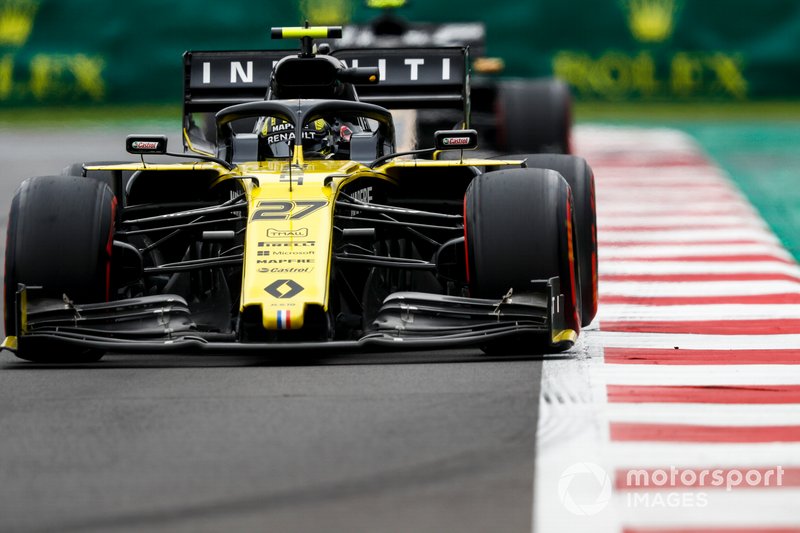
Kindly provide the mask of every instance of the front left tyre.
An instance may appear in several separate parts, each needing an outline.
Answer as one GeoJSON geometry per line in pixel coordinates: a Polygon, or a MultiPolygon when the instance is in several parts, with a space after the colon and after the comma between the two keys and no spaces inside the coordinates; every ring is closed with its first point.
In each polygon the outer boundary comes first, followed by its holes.
{"type": "MultiPolygon", "coordinates": [[[[36,299],[61,299],[65,297],[76,303],[107,302],[111,296],[111,260],[116,202],[113,192],[105,183],[76,176],[44,176],[26,179],[16,191],[11,203],[6,246],[4,288],[4,318],[6,335],[15,335],[17,331],[16,293],[18,284],[42,288],[28,291],[29,302],[36,299]]],[[[44,343],[29,344],[23,336],[19,338],[17,356],[30,361],[53,363],[72,363],[98,360],[103,353],[79,348],[52,350],[44,343]]]]}
{"type": "MultiPolygon", "coordinates": [[[[522,168],[496,171],[477,176],[467,189],[464,204],[465,236],[468,283],[471,297],[500,300],[512,289],[514,295],[530,290],[531,281],[558,278],[563,301],[564,326],[576,335],[580,331],[581,323],[578,299],[581,290],[575,260],[575,222],[573,198],[569,185],[559,173],[551,169],[522,168]]],[[[494,352],[525,347],[500,345],[490,349],[494,352]]]]}

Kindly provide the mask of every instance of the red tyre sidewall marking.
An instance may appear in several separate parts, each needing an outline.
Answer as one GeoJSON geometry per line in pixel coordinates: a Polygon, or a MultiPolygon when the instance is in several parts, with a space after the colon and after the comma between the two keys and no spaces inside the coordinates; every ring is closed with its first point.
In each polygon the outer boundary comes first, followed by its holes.
{"type": "Polygon", "coordinates": [[[111,209],[111,217],[108,237],[106,247],[106,272],[105,295],[105,301],[108,302],[111,298],[111,274],[113,241],[115,226],[117,206],[117,201],[116,196],[112,196],[111,209]]]}
{"type": "Polygon", "coordinates": [[[570,302],[573,328],[577,334],[580,330],[580,325],[581,321],[578,313],[577,296],[575,273],[575,263],[573,237],[572,212],[571,198],[571,191],[568,190],[566,205],[566,224],[567,240],[568,258],[569,282],[571,291],[570,302]]]}

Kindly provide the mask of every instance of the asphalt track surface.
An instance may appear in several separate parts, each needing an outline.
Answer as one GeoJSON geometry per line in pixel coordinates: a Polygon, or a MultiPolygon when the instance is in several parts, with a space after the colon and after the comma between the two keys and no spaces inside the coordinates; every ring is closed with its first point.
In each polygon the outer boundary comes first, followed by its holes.
{"type": "MultiPolygon", "coordinates": [[[[489,359],[478,352],[450,351],[420,355],[401,354],[344,357],[294,365],[250,357],[110,356],[98,364],[69,367],[31,365],[0,353],[0,531],[509,531],[531,531],[535,448],[542,358],[501,361],[489,359]]],[[[4,239],[9,201],[17,184],[25,177],[50,174],[75,161],[127,158],[122,146],[127,130],[0,130],[0,238],[4,239]]]]}

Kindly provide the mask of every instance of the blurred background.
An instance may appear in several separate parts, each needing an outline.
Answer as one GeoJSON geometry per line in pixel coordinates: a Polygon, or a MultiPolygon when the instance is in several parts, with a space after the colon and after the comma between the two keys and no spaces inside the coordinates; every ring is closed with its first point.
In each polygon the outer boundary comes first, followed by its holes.
{"type": "MultiPolygon", "coordinates": [[[[648,126],[665,125],[688,131],[732,175],[795,255],[800,256],[800,245],[792,241],[800,226],[800,193],[795,193],[800,165],[800,104],[800,3],[796,0],[524,0],[463,0],[456,2],[377,0],[214,1],[198,0],[99,2],[92,0],[0,0],[0,129],[110,126],[144,122],[164,132],[179,134],[183,80],[182,53],[187,50],[270,49],[297,46],[292,42],[272,41],[269,36],[269,27],[302,23],[366,25],[387,14],[414,23],[477,23],[481,34],[472,48],[472,58],[491,58],[483,67],[486,77],[560,77],[573,90],[575,122],[632,123],[648,126]]],[[[0,158],[12,156],[9,143],[2,143],[0,158]]],[[[411,36],[423,40],[431,37],[423,31],[411,36]]],[[[90,157],[103,159],[109,156],[100,153],[90,157]]]]}
{"type": "MultiPolygon", "coordinates": [[[[800,80],[800,2],[791,0],[515,0],[439,2],[412,0],[390,11],[412,22],[481,22],[485,25],[486,55],[504,60],[503,75],[524,77],[556,75],[569,82],[578,101],[727,102],[792,99],[798,95],[800,80]]],[[[167,3],[156,0],[114,3],[89,0],[0,0],[0,106],[4,109],[39,105],[175,103],[181,99],[182,75],[181,54],[186,50],[260,49],[287,46],[269,39],[269,26],[298,25],[307,19],[313,24],[366,24],[385,11],[376,7],[403,4],[393,0],[356,0],[243,1],[179,0],[167,3]]]]}

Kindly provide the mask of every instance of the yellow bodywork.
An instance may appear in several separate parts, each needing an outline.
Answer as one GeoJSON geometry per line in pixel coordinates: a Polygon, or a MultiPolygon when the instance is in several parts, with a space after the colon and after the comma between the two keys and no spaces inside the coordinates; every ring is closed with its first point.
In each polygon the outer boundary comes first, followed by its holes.
{"type": "Polygon", "coordinates": [[[248,189],[249,216],[246,239],[240,312],[253,305],[261,308],[264,329],[270,330],[302,328],[307,305],[316,305],[327,311],[328,303],[334,202],[337,189],[352,176],[352,172],[361,166],[350,162],[323,160],[303,163],[296,159],[291,165],[286,161],[273,161],[244,165],[240,168],[244,173],[258,177],[258,185],[250,185],[248,189]]]}
{"type": "Polygon", "coordinates": [[[5,349],[14,352],[18,351],[18,340],[16,336],[7,336],[4,340],[0,346],[1,349],[5,349]]]}
{"type": "MultiPolygon", "coordinates": [[[[251,307],[260,307],[263,325],[266,330],[302,329],[308,306],[318,306],[326,312],[329,306],[334,206],[341,187],[364,177],[393,181],[391,170],[412,167],[502,166],[522,164],[520,160],[494,160],[472,159],[439,161],[429,160],[395,159],[375,169],[356,162],[324,159],[304,160],[302,152],[298,146],[290,163],[286,158],[239,164],[230,172],[214,162],[196,162],[180,164],[146,164],[146,170],[217,170],[220,174],[216,184],[232,179],[240,181],[246,193],[248,209],[243,265],[240,313],[251,307]]],[[[141,163],[98,167],[86,167],[90,169],[142,170],[141,163]]]]}

